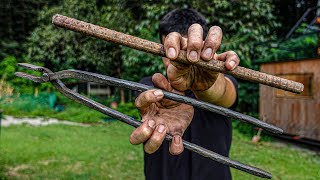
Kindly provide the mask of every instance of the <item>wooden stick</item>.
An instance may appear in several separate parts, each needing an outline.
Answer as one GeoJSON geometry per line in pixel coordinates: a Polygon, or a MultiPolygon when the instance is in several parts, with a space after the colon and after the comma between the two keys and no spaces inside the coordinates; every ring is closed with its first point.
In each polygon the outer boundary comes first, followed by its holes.
{"type": "MultiPolygon", "coordinates": [[[[57,14],[52,17],[52,23],[57,26],[94,37],[107,41],[115,43],[126,46],[131,48],[150,53],[164,57],[166,56],[163,45],[158,43],[153,42],[143,39],[129,35],[106,28],[72,18],[57,14]]],[[[274,87],[296,93],[301,93],[304,87],[303,84],[268,74],[253,70],[238,66],[238,67],[231,71],[225,70],[225,63],[221,61],[214,60],[207,62],[201,60],[193,64],[200,67],[218,72],[229,74],[237,78],[274,87]]],[[[190,64],[186,57],[186,52],[180,49],[180,53],[176,61],[183,63],[190,64]]]]}

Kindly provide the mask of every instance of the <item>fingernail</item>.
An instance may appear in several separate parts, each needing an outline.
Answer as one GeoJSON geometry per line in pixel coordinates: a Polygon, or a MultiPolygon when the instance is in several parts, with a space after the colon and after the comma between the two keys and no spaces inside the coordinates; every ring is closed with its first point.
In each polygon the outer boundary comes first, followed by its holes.
{"type": "Polygon", "coordinates": [[[180,137],[179,136],[175,136],[173,139],[175,144],[178,145],[180,144],[180,137]]]}
{"type": "Polygon", "coordinates": [[[210,58],[212,54],[212,48],[208,48],[204,51],[204,55],[206,58],[210,58]]]}
{"type": "Polygon", "coordinates": [[[191,51],[189,54],[189,59],[193,61],[196,61],[197,59],[197,52],[195,51],[191,51]]]}
{"type": "Polygon", "coordinates": [[[168,51],[167,57],[171,59],[175,58],[176,54],[176,52],[174,48],[169,48],[168,51]]]}
{"type": "Polygon", "coordinates": [[[234,61],[230,61],[229,64],[231,67],[232,69],[235,65],[235,62],[234,61]]]}
{"type": "Polygon", "coordinates": [[[163,94],[164,93],[160,90],[156,90],[155,92],[154,90],[154,95],[157,96],[162,96],[163,94]]]}
{"type": "Polygon", "coordinates": [[[159,133],[163,133],[165,129],[165,126],[163,125],[159,125],[158,130],[159,133]]]}
{"type": "Polygon", "coordinates": [[[155,124],[155,121],[153,120],[149,120],[148,123],[149,127],[154,128],[155,124]]]}

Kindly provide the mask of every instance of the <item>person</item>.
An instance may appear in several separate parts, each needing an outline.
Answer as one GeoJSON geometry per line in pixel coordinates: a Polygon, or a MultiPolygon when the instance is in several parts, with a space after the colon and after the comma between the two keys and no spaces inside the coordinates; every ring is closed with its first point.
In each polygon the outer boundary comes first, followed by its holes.
{"type": "Polygon", "coordinates": [[[187,53],[187,59],[192,63],[199,61],[209,61],[214,60],[225,61],[225,67],[228,71],[236,68],[240,61],[236,53],[232,51],[228,51],[220,54],[216,53],[222,41],[222,31],[218,26],[214,26],[208,29],[205,19],[200,13],[192,9],[175,9],[164,16],[160,23],[159,29],[160,35],[167,57],[163,58],[163,62],[166,69],[167,77],[159,73],[154,74],[153,76],[144,78],[140,82],[148,85],[152,85],[158,88],[158,90],[154,89],[143,92],[136,97],[135,104],[141,115],[143,124],[133,131],[130,137],[131,144],[139,144],[144,143],[145,158],[145,164],[144,166],[146,179],[155,180],[184,180],[195,179],[199,180],[204,179],[231,179],[231,175],[229,167],[205,158],[195,153],[189,151],[185,151],[182,143],[182,139],[189,141],[220,154],[228,157],[231,144],[231,136],[232,128],[230,118],[218,114],[195,108],[189,105],[165,99],[161,89],[201,100],[229,108],[234,108],[237,103],[237,83],[235,79],[230,76],[200,68],[193,65],[182,64],[175,61],[180,51],[184,49],[187,53]],[[166,132],[170,134],[174,137],[171,143],[164,141],[166,132]]]}

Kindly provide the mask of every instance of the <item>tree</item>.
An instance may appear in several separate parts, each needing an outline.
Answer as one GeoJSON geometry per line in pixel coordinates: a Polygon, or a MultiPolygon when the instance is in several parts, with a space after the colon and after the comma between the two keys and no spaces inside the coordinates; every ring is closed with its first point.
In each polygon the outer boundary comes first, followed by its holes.
{"type": "Polygon", "coordinates": [[[48,67],[54,70],[59,70],[69,68],[73,68],[96,72],[136,81],[147,75],[151,75],[155,72],[164,71],[161,59],[158,57],[134,50],[109,43],[66,30],[55,27],[51,24],[51,16],[58,13],[103,26],[150,40],[159,42],[159,37],[157,32],[159,21],[166,12],[173,9],[191,7],[201,12],[207,19],[210,25],[218,25],[224,30],[224,39],[219,52],[232,49],[239,54],[243,66],[251,67],[250,54],[250,47],[253,43],[266,41],[275,38],[275,33],[271,30],[279,26],[273,13],[274,7],[271,1],[261,1],[263,0],[251,1],[247,0],[241,1],[215,0],[211,2],[204,1],[168,0],[163,0],[152,2],[126,0],[114,1],[106,1],[102,0],[87,2],[76,0],[64,0],[56,5],[47,7],[39,13],[38,26],[32,33],[27,43],[28,51],[28,56],[32,62],[42,62],[48,67]]]}

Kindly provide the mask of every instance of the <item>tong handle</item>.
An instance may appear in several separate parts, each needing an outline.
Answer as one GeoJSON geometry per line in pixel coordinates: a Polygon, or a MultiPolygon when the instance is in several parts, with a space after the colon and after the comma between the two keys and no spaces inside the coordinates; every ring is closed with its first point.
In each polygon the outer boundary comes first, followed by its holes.
{"type": "MultiPolygon", "coordinates": [[[[29,64],[23,63],[19,63],[18,65],[27,69],[38,71],[43,73],[42,77],[40,77],[24,73],[18,72],[15,73],[16,76],[24,78],[31,80],[35,82],[41,83],[49,81],[53,84],[58,91],[67,97],[79,103],[88,107],[96,110],[102,113],[112,117],[134,127],[139,127],[142,123],[127,115],[105,106],[75,92],[66,87],[60,79],[73,77],[79,77],[73,75],[79,75],[80,72],[82,78],[83,74],[81,72],[73,70],[61,71],[57,73],[54,73],[50,70],[46,68],[29,64]]],[[[184,140],[183,139],[183,144],[185,148],[211,160],[221,163],[248,173],[257,176],[265,178],[272,178],[272,175],[264,170],[235,161],[209,150],[197,145],[184,140]]],[[[105,81],[105,76],[92,73],[86,74],[87,78],[83,80],[96,81],[100,82],[100,80],[105,81]],[[102,77],[95,77],[100,76],[102,77]]],[[[167,133],[165,138],[168,142],[172,141],[172,136],[167,133]]],[[[116,84],[118,83],[114,81],[109,81],[116,84]]],[[[127,83],[133,83],[132,81],[127,83]]]]}
{"type": "MultiPolygon", "coordinates": [[[[53,80],[52,83],[58,90],[60,92],[67,97],[79,103],[88,107],[96,110],[102,113],[119,120],[127,124],[137,128],[141,125],[141,122],[127,115],[105,106],[86,97],[74,92],[66,87],[60,80],[53,80]]],[[[183,144],[185,148],[198,154],[202,156],[218,162],[223,164],[248,173],[259,177],[271,179],[273,175],[261,169],[232,160],[219,154],[214,152],[192,143],[187,141],[183,140],[183,144]]],[[[167,133],[165,139],[171,143],[173,137],[167,133]]]]}
{"type": "MultiPolygon", "coordinates": [[[[164,48],[161,44],[150,41],[129,35],[106,28],[72,18],[57,14],[52,17],[52,23],[57,26],[94,37],[107,41],[126,46],[135,49],[146,52],[165,57],[166,56],[164,48]]],[[[238,66],[238,67],[231,71],[227,71],[225,68],[225,63],[221,61],[214,60],[207,62],[201,60],[193,64],[194,65],[217,72],[226,73],[238,78],[274,87],[296,93],[300,93],[303,91],[304,85],[300,83],[268,74],[253,70],[238,66]]],[[[178,57],[176,61],[187,64],[190,64],[186,57],[186,51],[181,50],[178,57]]]]}

